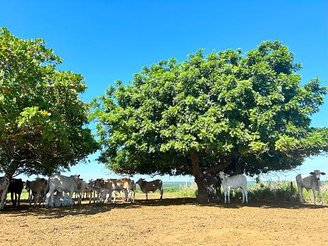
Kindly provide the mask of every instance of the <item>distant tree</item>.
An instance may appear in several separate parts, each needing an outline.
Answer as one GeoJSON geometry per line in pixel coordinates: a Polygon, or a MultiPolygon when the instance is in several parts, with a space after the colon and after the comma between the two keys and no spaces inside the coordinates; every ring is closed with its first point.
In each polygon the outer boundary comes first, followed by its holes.
{"type": "Polygon", "coordinates": [[[115,172],[123,173],[162,174],[193,174],[198,187],[198,199],[203,202],[207,197],[202,177],[204,173],[214,174],[223,169],[231,173],[239,173],[244,172],[251,175],[272,170],[288,170],[301,164],[305,157],[327,151],[328,135],[327,128],[318,129],[310,126],[310,116],[318,111],[327,89],[320,86],[317,78],[302,86],[301,76],[295,72],[300,69],[300,65],[294,63],[294,57],[287,47],[278,42],[266,42],[262,43],[255,49],[242,56],[241,50],[228,50],[204,56],[202,50],[190,56],[186,61],[179,63],[174,59],[163,61],[149,67],[144,67],[141,73],[135,74],[132,82],[125,86],[118,80],[116,88],[112,87],[107,90],[106,95],[96,102],[96,109],[93,114],[98,120],[98,131],[102,148],[100,160],[115,172]]]}
{"type": "Polygon", "coordinates": [[[79,99],[78,94],[84,92],[86,88],[81,75],[68,71],[60,71],[55,68],[61,63],[61,59],[54,54],[52,50],[45,47],[45,42],[40,39],[26,40],[15,37],[6,28],[0,28],[0,172],[12,174],[24,173],[29,174],[49,174],[56,171],[60,168],[68,168],[84,158],[89,154],[95,151],[97,145],[89,129],[84,127],[88,120],[88,106],[79,99]]]}

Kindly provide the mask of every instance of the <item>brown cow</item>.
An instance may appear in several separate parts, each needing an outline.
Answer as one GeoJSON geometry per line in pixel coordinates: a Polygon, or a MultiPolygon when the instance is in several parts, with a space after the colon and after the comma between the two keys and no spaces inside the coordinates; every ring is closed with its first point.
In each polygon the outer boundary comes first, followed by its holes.
{"type": "Polygon", "coordinates": [[[112,199],[112,196],[115,203],[115,195],[113,196],[113,191],[114,192],[116,191],[120,192],[123,191],[125,195],[125,196],[124,200],[133,202],[134,201],[135,193],[135,186],[134,181],[129,178],[122,178],[118,179],[97,179],[94,183],[94,187],[98,187],[100,191],[100,199],[104,202],[110,199],[110,203],[112,199]]]}
{"type": "Polygon", "coordinates": [[[136,183],[139,185],[142,192],[146,193],[146,200],[148,200],[148,192],[150,191],[155,192],[157,190],[161,191],[160,192],[160,199],[162,199],[163,193],[163,186],[162,181],[158,179],[148,182],[144,179],[140,178],[136,183]]]}

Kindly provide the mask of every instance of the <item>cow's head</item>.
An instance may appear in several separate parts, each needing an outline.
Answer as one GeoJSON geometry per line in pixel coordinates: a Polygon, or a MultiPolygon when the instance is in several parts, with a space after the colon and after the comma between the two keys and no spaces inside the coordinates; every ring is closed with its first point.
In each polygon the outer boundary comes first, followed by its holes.
{"type": "Polygon", "coordinates": [[[224,172],[222,171],[219,172],[219,177],[221,181],[222,181],[225,176],[224,172]]]}
{"type": "Polygon", "coordinates": [[[80,175],[78,174],[74,175],[69,176],[72,177],[78,180],[80,180],[80,175]]]}
{"type": "Polygon", "coordinates": [[[146,180],[142,178],[138,178],[140,179],[135,183],[139,185],[144,181],[146,180]]]}
{"type": "Polygon", "coordinates": [[[315,171],[309,173],[315,178],[315,179],[319,181],[320,179],[320,175],[325,175],[325,173],[323,172],[318,171],[320,170],[313,170],[315,171]]]}

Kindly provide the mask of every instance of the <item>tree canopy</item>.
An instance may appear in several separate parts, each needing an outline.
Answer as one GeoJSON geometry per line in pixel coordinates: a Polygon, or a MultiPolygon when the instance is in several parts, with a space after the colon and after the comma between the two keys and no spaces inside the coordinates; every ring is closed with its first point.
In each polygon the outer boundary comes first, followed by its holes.
{"type": "Polygon", "coordinates": [[[44,40],[40,39],[26,40],[15,37],[6,28],[0,28],[0,171],[12,174],[23,172],[27,174],[50,174],[61,168],[68,168],[96,150],[97,145],[90,131],[85,126],[88,122],[88,105],[80,100],[78,95],[86,90],[82,76],[69,71],[61,71],[56,68],[62,62],[61,58],[54,54],[53,50],[46,48],[44,40]]]}
{"type": "Polygon", "coordinates": [[[326,93],[326,88],[320,86],[318,77],[303,85],[301,84],[301,75],[296,72],[301,68],[300,64],[294,62],[294,57],[287,47],[277,41],[273,42],[265,41],[256,48],[243,55],[240,49],[211,53],[205,56],[202,50],[190,55],[186,61],[178,62],[174,59],[166,60],[142,69],[141,73],[137,73],[127,86],[118,80],[116,87],[110,87],[97,103],[94,114],[98,121],[98,131],[102,148],[101,161],[114,171],[124,173],[193,174],[200,189],[201,183],[201,176],[203,172],[215,173],[223,169],[230,172],[239,173],[244,172],[251,175],[272,170],[285,170],[293,168],[301,164],[305,157],[327,152],[328,132],[326,128],[319,129],[311,127],[311,115],[318,111],[326,93]]]}

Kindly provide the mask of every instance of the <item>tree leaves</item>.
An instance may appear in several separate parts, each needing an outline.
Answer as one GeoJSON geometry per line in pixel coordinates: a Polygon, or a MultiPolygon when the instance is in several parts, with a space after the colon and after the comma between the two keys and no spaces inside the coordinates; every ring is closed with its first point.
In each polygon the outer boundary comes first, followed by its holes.
{"type": "Polygon", "coordinates": [[[83,159],[90,153],[94,152],[97,146],[89,130],[84,127],[88,122],[87,116],[88,112],[87,105],[78,98],[78,93],[84,92],[86,88],[81,75],[68,71],[56,71],[56,66],[61,63],[61,59],[54,54],[53,50],[46,48],[44,41],[40,39],[28,40],[20,39],[14,36],[6,29],[2,28],[0,32],[0,160],[0,171],[13,172],[24,172],[28,174],[49,174],[55,171],[60,167],[67,168],[83,159]]]}
{"type": "Polygon", "coordinates": [[[251,174],[258,173],[262,171],[288,169],[300,164],[305,156],[318,153],[327,147],[327,142],[321,133],[322,142],[317,148],[313,148],[308,144],[312,141],[311,134],[317,134],[317,130],[310,128],[310,116],[317,111],[322,104],[326,88],[320,86],[318,78],[302,86],[300,74],[294,73],[300,69],[300,65],[294,62],[294,55],[278,41],[273,42],[265,41],[256,48],[243,55],[240,49],[236,51],[232,50],[211,53],[206,56],[202,50],[190,55],[187,60],[179,63],[174,59],[143,68],[141,73],[135,74],[132,82],[126,86],[120,83],[115,88],[111,87],[97,103],[94,116],[98,121],[100,143],[103,147],[103,159],[114,171],[121,172],[125,171],[146,173],[159,172],[163,173],[178,169],[185,173],[191,173],[190,154],[197,152],[200,157],[200,163],[203,170],[210,168],[214,165],[229,166],[230,170],[236,172],[245,171],[251,174]]]}

